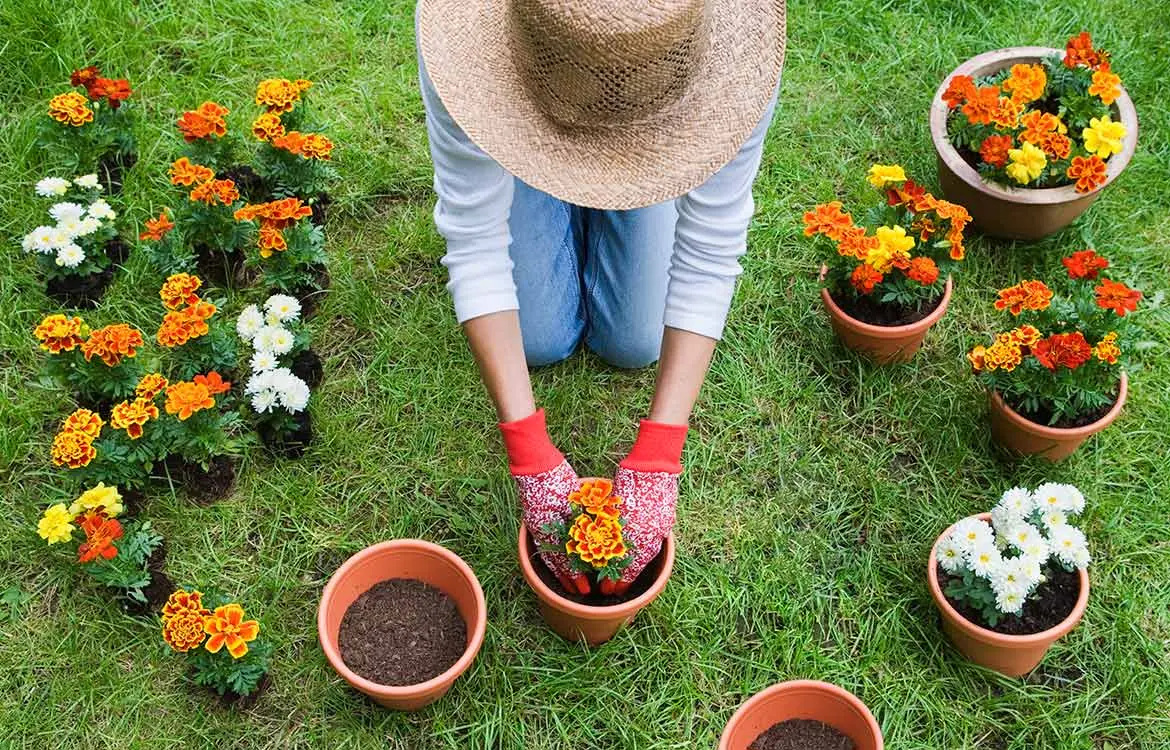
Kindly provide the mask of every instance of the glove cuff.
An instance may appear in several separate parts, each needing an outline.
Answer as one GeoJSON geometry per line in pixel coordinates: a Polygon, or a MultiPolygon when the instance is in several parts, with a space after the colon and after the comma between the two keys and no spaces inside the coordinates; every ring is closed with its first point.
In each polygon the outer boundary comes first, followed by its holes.
{"type": "Polygon", "coordinates": [[[563,461],[563,456],[548,436],[544,409],[539,409],[531,415],[519,420],[498,424],[508,457],[510,472],[514,475],[525,475],[538,474],[553,469],[563,461]]]}
{"type": "Polygon", "coordinates": [[[640,423],[638,435],[628,457],[619,465],[626,469],[643,472],[664,472],[678,475],[682,472],[681,457],[688,429],[687,425],[664,424],[643,419],[640,423]]]}

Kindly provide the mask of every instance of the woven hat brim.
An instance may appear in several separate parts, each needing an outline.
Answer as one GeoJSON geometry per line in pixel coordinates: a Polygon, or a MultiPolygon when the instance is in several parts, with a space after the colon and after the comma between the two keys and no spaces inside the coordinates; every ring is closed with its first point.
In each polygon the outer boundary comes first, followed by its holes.
{"type": "Polygon", "coordinates": [[[537,189],[576,205],[605,209],[630,209],[667,201],[698,187],[733,158],[762,117],[778,82],[784,59],[786,26],[785,0],[712,0],[710,4],[710,43],[696,61],[691,82],[681,96],[648,119],[621,125],[589,128],[561,126],[544,116],[530,96],[508,46],[509,0],[420,0],[418,7],[418,43],[427,72],[445,108],[473,142],[515,176],[537,189]]]}

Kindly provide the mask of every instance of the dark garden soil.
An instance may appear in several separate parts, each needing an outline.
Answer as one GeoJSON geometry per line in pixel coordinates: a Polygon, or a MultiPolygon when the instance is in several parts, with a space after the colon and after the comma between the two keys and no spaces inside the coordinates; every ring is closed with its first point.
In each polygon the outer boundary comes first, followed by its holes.
{"type": "Polygon", "coordinates": [[[200,505],[208,505],[228,495],[234,487],[236,476],[234,464],[228,456],[217,456],[212,459],[206,472],[198,463],[189,462],[173,455],[163,463],[167,473],[174,482],[185,489],[189,499],[200,505]]]}
{"type": "Polygon", "coordinates": [[[312,441],[313,435],[312,419],[309,411],[303,411],[293,416],[297,424],[296,429],[291,432],[278,432],[266,423],[262,423],[258,429],[262,441],[269,450],[275,454],[287,458],[301,458],[312,441]]]}
{"type": "Polygon", "coordinates": [[[141,514],[144,508],[146,499],[145,494],[141,490],[127,489],[120,490],[123,508],[122,517],[135,518],[141,514]]]}
{"type": "MultiPolygon", "coordinates": [[[[328,291],[331,286],[331,276],[325,264],[316,264],[310,269],[313,276],[313,283],[293,290],[290,294],[300,301],[302,308],[301,315],[303,319],[309,319],[316,314],[328,291]]],[[[276,293],[280,290],[274,290],[270,293],[276,293]]]]}
{"type": "Polygon", "coordinates": [[[1007,402],[1011,409],[1028,420],[1042,426],[1048,426],[1065,429],[1081,427],[1095,423],[1102,418],[1112,409],[1116,402],[1117,393],[1109,403],[1071,419],[1065,418],[1050,424],[1053,415],[1051,410],[1047,409],[1034,413],[1024,411],[1022,404],[1007,402]]]}
{"type": "Polygon", "coordinates": [[[108,194],[117,194],[121,192],[125,175],[138,161],[138,153],[130,153],[126,154],[115,152],[111,152],[103,156],[99,161],[96,170],[100,181],[108,194]]]}
{"type": "Polygon", "coordinates": [[[852,739],[825,723],[808,719],[792,719],[775,724],[754,740],[749,746],[749,750],[856,750],[856,745],[852,739]]]}
{"type": "Polygon", "coordinates": [[[239,285],[245,273],[245,255],[243,251],[238,249],[226,253],[202,243],[194,246],[196,257],[196,269],[199,276],[205,281],[213,285],[223,287],[239,285]]]}
{"type": "Polygon", "coordinates": [[[176,586],[163,570],[167,551],[165,540],[146,560],[147,570],[150,574],[151,581],[142,591],[146,599],[145,603],[123,597],[121,604],[123,611],[132,616],[143,616],[159,613],[176,586]]]}
{"type": "Polygon", "coordinates": [[[397,578],[379,582],[357,598],[343,616],[338,635],[339,650],[345,664],[357,674],[376,683],[391,686],[416,685],[440,675],[457,662],[467,648],[467,626],[454,601],[439,589],[414,579],[397,578]]]}
{"type": "Polygon", "coordinates": [[[103,271],[85,276],[72,275],[50,279],[46,284],[46,294],[66,307],[80,309],[92,309],[96,307],[105,293],[113,278],[113,268],[108,268],[103,271]]]}
{"type": "Polygon", "coordinates": [[[211,686],[206,686],[205,689],[213,694],[224,707],[242,710],[249,710],[255,706],[262,696],[269,688],[272,682],[270,674],[265,674],[252,692],[245,696],[230,690],[221,695],[211,686]]]}
{"type": "Polygon", "coordinates": [[[880,303],[869,296],[856,296],[830,291],[831,297],[841,310],[854,319],[873,325],[891,327],[911,324],[919,321],[931,314],[941,303],[943,296],[941,295],[930,301],[917,306],[907,306],[894,303],[880,303]]]}
{"type": "Polygon", "coordinates": [[[229,179],[234,182],[240,194],[247,203],[260,203],[268,201],[270,197],[270,192],[264,180],[251,166],[244,164],[236,164],[223,170],[217,175],[217,179],[229,179]]]}
{"type": "Polygon", "coordinates": [[[539,555],[534,555],[531,559],[534,570],[543,583],[560,596],[570,601],[588,606],[602,607],[613,606],[633,600],[650,589],[661,570],[663,553],[661,551],[643,571],[623,595],[602,595],[595,590],[587,595],[566,591],[554,574],[548,569],[539,555]]]}
{"type": "Polygon", "coordinates": [[[324,192],[317,195],[311,204],[312,214],[310,218],[311,222],[317,226],[324,226],[326,222],[329,208],[332,202],[332,198],[330,194],[324,192]]]}
{"type": "Polygon", "coordinates": [[[293,374],[304,380],[310,389],[316,389],[323,380],[323,365],[318,355],[313,350],[305,350],[294,357],[290,368],[293,374]]]}
{"type": "MultiPolygon", "coordinates": [[[[1030,635],[1047,630],[1063,622],[1073,611],[1080,593],[1080,583],[1078,572],[1069,572],[1058,566],[1054,566],[1052,576],[1037,588],[1033,596],[1028,599],[1020,615],[1009,615],[1000,620],[995,627],[988,627],[977,609],[947,597],[947,601],[965,619],[974,624],[997,633],[1008,635],[1030,635]]],[[[940,565],[935,567],[941,589],[945,591],[952,580],[962,580],[945,572],[940,565]]]]}
{"type": "Polygon", "coordinates": [[[129,243],[120,237],[114,237],[105,244],[104,249],[107,256],[114,265],[123,265],[129,257],[132,247],[129,243]]]}
{"type": "Polygon", "coordinates": [[[108,417],[112,408],[115,404],[115,400],[104,398],[96,398],[76,393],[74,393],[74,399],[78,407],[92,411],[100,415],[104,418],[108,417]]]}

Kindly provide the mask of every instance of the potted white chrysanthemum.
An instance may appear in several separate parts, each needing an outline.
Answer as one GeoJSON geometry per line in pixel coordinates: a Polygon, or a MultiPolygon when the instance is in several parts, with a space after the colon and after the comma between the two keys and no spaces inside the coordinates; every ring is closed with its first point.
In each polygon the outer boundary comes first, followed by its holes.
{"type": "Polygon", "coordinates": [[[1077,625],[1086,609],[1089,591],[1088,567],[1090,555],[1084,533],[1069,520],[1084,510],[1084,497],[1074,485],[1045,483],[1033,491],[1018,487],[1006,491],[993,511],[964,519],[947,529],[936,541],[928,561],[927,576],[933,598],[943,617],[944,630],[963,654],[976,663],[1013,677],[1030,672],[1041,660],[1051,645],[1077,625]]]}

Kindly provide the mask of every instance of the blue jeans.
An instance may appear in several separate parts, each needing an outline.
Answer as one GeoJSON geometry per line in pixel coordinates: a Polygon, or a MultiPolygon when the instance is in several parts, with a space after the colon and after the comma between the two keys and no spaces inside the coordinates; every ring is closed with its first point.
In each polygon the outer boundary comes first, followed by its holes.
{"type": "Polygon", "coordinates": [[[674,201],[626,211],[588,209],[566,203],[517,180],[509,221],[512,241],[508,251],[514,264],[513,276],[517,291],[524,348],[529,366],[549,365],[569,357],[581,342],[607,363],[620,368],[641,368],[657,361],[661,344],[666,291],[677,217],[674,201]]]}

